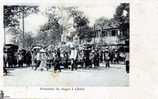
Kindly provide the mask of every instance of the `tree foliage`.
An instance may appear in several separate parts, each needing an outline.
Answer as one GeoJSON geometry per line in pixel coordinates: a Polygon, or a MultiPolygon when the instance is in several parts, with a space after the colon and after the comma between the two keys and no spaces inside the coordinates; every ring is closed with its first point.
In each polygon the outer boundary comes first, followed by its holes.
{"type": "Polygon", "coordinates": [[[94,24],[95,24],[95,27],[100,29],[107,28],[111,27],[111,22],[112,24],[111,20],[105,17],[100,17],[102,18],[99,18],[96,20],[94,24]]]}
{"type": "MultiPolygon", "coordinates": [[[[89,33],[90,27],[88,25],[89,21],[87,17],[85,16],[83,12],[79,10],[75,7],[53,7],[55,6],[48,8],[45,12],[45,13],[48,17],[48,22],[42,26],[41,26],[40,30],[40,34],[38,35],[44,35],[46,33],[48,37],[47,38],[47,43],[55,43],[60,41],[61,37],[62,34],[65,33],[72,32],[70,37],[67,38],[72,39],[75,34],[73,33],[77,33],[80,38],[81,39],[90,36],[88,36],[90,32],[89,33]],[[71,31],[72,26],[76,31],[71,31]],[[72,22],[71,20],[72,18],[72,22]]],[[[43,36],[39,36],[40,38],[43,36]]]]}
{"type": "Polygon", "coordinates": [[[38,39],[36,39],[44,45],[54,44],[54,45],[58,43],[56,42],[59,42],[61,38],[61,35],[63,31],[62,32],[63,27],[62,29],[63,26],[60,22],[59,24],[59,19],[60,21],[61,17],[58,12],[59,10],[59,8],[53,6],[53,7],[48,8],[44,13],[48,18],[48,22],[41,26],[40,29],[40,30],[37,36],[38,39]]]}
{"type": "MultiPolygon", "coordinates": [[[[22,32],[23,32],[20,28],[20,19],[22,19],[23,17],[23,19],[33,13],[37,13],[39,11],[38,6],[10,6],[6,5],[5,7],[4,5],[4,17],[3,15],[4,21],[4,31],[6,27],[7,28],[8,28],[10,32],[9,33],[14,36],[11,40],[14,44],[18,44],[20,48],[23,45],[26,47],[32,46],[31,45],[31,44],[33,41],[32,35],[27,33],[25,33],[24,37],[25,35],[24,39],[23,36],[22,32]],[[23,44],[22,43],[23,41],[23,44]]],[[[4,32],[6,32],[5,30],[4,32]]]]}
{"type": "Polygon", "coordinates": [[[89,37],[90,36],[88,36],[91,32],[90,33],[91,29],[89,26],[89,21],[87,17],[85,16],[84,12],[81,11],[74,7],[72,7],[69,11],[71,16],[74,18],[74,23],[73,27],[75,28],[77,33],[78,33],[79,38],[81,39],[89,37]]]}
{"type": "Polygon", "coordinates": [[[130,12],[130,7],[129,3],[121,3],[117,8],[115,14],[114,13],[114,18],[117,22],[119,25],[120,30],[122,34],[120,37],[120,40],[128,40],[129,38],[129,18],[130,20],[129,16],[130,12]]]}
{"type": "Polygon", "coordinates": [[[125,22],[130,22],[128,21],[129,19],[129,3],[122,3],[117,7],[116,12],[114,16],[114,18],[120,22],[120,23],[125,22]],[[125,11],[126,11],[126,12],[125,13],[125,11]]]}
{"type": "Polygon", "coordinates": [[[124,29],[129,28],[129,10],[130,12],[129,7],[129,3],[121,3],[117,8],[115,14],[114,13],[114,18],[119,24],[121,29],[124,29]]]}
{"type": "Polygon", "coordinates": [[[32,13],[37,13],[39,10],[37,6],[10,6],[6,5],[8,6],[4,6],[4,27],[17,26],[19,25],[19,19],[22,18],[22,14],[24,14],[24,17],[26,17],[32,13]]]}

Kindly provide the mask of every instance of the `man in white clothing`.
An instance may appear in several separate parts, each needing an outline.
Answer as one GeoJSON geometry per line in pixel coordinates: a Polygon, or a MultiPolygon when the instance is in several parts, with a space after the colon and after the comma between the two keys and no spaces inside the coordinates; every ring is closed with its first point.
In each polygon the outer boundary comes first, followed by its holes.
{"type": "Polygon", "coordinates": [[[73,47],[72,47],[70,56],[71,62],[71,69],[73,72],[74,68],[77,70],[77,66],[76,62],[77,58],[77,49],[73,47]]]}

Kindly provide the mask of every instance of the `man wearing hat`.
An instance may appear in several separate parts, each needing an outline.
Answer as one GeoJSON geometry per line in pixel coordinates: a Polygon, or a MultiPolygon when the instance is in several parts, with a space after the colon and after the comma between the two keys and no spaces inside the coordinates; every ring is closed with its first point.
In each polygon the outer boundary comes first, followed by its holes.
{"type": "Polygon", "coordinates": [[[109,53],[109,49],[105,49],[104,58],[106,66],[104,67],[109,68],[110,68],[110,63],[109,62],[110,58],[109,53]]]}
{"type": "Polygon", "coordinates": [[[99,53],[97,49],[95,49],[94,52],[94,58],[93,59],[95,69],[97,67],[99,67],[99,53]]]}
{"type": "Polygon", "coordinates": [[[71,50],[70,58],[71,60],[71,69],[73,72],[74,68],[77,70],[77,63],[76,65],[77,55],[78,53],[76,48],[74,47],[72,47],[71,50]]]}
{"type": "Polygon", "coordinates": [[[90,64],[90,58],[89,60],[91,50],[88,48],[87,47],[84,51],[84,56],[85,68],[89,68],[90,64]]]}
{"type": "Polygon", "coordinates": [[[55,74],[58,69],[60,73],[61,71],[60,65],[61,61],[60,50],[59,47],[56,52],[54,62],[55,60],[54,70],[55,74]]]}

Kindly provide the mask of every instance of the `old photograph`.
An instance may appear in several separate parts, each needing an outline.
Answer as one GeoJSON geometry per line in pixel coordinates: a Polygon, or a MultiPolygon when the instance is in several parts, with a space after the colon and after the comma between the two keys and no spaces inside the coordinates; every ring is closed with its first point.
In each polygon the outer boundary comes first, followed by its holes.
{"type": "Polygon", "coordinates": [[[130,17],[129,13],[130,9],[130,3],[111,3],[106,5],[80,6],[54,5],[4,5],[3,8],[4,42],[3,51],[3,80],[4,86],[50,86],[55,87],[63,86],[70,87],[79,86],[100,87],[98,86],[107,87],[129,87],[129,79],[130,67],[129,63],[130,46],[129,48],[130,40],[130,17]]]}

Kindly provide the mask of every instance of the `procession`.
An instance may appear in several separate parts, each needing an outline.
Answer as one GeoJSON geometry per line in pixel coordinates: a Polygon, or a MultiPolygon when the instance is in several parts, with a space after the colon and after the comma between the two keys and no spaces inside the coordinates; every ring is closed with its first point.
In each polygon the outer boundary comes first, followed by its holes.
{"type": "Polygon", "coordinates": [[[130,70],[130,65],[129,56],[130,52],[129,27],[129,3],[121,3],[119,4],[114,4],[108,9],[106,9],[110,6],[105,6],[104,10],[106,11],[95,16],[94,17],[94,13],[98,13],[98,9],[104,9],[97,6],[93,6],[96,12],[89,11],[93,8],[82,7],[68,6],[41,6],[43,5],[35,6],[19,6],[21,5],[14,6],[4,5],[4,35],[3,58],[3,66],[4,84],[7,86],[23,86],[28,85],[37,86],[43,85],[58,86],[62,85],[65,86],[69,85],[76,86],[74,85],[93,86],[128,86],[128,81],[130,70]]]}
{"type": "MultiPolygon", "coordinates": [[[[91,48],[91,46],[87,46],[81,49],[80,49],[77,47],[72,47],[67,50],[62,50],[59,48],[58,48],[55,50],[50,51],[46,49],[38,47],[34,47],[34,49],[24,50],[25,49],[19,50],[15,53],[12,53],[16,56],[11,56],[7,58],[4,58],[4,68],[13,68],[28,67],[32,67],[33,70],[38,70],[42,71],[44,70],[48,71],[49,69],[53,69],[55,73],[58,69],[61,73],[61,68],[64,69],[69,69],[73,71],[74,69],[77,70],[77,68],[87,69],[100,67],[99,66],[100,63],[105,63],[105,68],[110,68],[110,64],[125,64],[126,66],[126,72],[129,73],[129,57],[128,53],[122,52],[116,49],[111,49],[107,48],[103,49],[99,48],[91,48]]],[[[3,71],[6,73],[7,75],[7,71],[3,71]]],[[[4,54],[4,56],[8,56],[6,55],[4,54]]]]}

